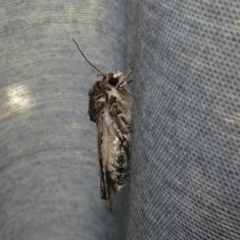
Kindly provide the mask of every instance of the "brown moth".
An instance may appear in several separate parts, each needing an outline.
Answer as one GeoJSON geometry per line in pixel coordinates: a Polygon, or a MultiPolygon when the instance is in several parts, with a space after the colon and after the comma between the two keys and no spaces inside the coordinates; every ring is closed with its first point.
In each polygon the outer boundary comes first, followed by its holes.
{"type": "Polygon", "coordinates": [[[124,87],[128,83],[126,80],[134,70],[132,68],[125,77],[121,72],[104,74],[89,62],[80,49],[77,43],[73,40],[76,44],[79,50],[88,63],[101,73],[102,80],[96,82],[89,92],[89,107],[88,112],[91,121],[95,122],[97,127],[98,149],[99,170],[100,180],[100,194],[101,198],[107,200],[109,210],[112,211],[111,193],[118,194],[127,183],[129,176],[130,145],[131,141],[131,130],[130,126],[131,122],[133,100],[131,95],[124,87]]]}

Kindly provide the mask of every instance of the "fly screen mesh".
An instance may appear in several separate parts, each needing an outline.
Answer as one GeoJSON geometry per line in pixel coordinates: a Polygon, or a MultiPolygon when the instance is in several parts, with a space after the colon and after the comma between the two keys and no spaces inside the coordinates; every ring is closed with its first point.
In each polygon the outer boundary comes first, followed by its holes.
{"type": "Polygon", "coordinates": [[[198,1],[193,0],[123,1],[98,0],[78,1],[56,1],[38,0],[34,1],[0,0],[0,178],[0,240],[34,240],[49,239],[146,240],[231,239],[240,240],[240,140],[240,4],[238,0],[198,1]],[[134,98],[132,133],[131,177],[129,183],[118,196],[113,196],[113,212],[109,214],[105,201],[100,199],[96,125],[88,120],[88,92],[96,80],[97,72],[82,57],[72,39],[76,40],[87,58],[104,73],[121,71],[125,74],[134,66],[133,82],[128,87],[134,98]]]}

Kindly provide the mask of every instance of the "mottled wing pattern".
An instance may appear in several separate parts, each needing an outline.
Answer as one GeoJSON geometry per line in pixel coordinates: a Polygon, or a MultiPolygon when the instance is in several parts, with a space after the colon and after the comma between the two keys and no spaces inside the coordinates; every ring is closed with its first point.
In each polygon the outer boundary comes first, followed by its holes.
{"type": "Polygon", "coordinates": [[[89,103],[89,111],[90,119],[97,123],[99,164],[100,184],[100,190],[101,198],[106,199],[108,203],[109,210],[112,211],[111,193],[117,194],[126,185],[129,175],[130,146],[131,138],[131,130],[130,128],[131,118],[132,98],[130,93],[122,87],[117,88],[103,81],[97,81],[89,93],[90,100],[89,103]]]}

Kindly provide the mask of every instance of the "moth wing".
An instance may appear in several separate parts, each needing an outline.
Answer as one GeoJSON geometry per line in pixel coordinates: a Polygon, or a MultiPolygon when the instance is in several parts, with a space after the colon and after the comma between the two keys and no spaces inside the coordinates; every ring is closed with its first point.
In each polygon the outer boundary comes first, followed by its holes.
{"type": "Polygon", "coordinates": [[[131,137],[130,134],[130,122],[131,116],[126,116],[129,110],[114,96],[109,96],[109,102],[104,106],[103,123],[102,127],[103,131],[103,137],[102,152],[103,164],[106,166],[104,170],[105,172],[107,186],[110,192],[117,193],[124,187],[127,182],[129,173],[130,146],[131,137]]]}
{"type": "Polygon", "coordinates": [[[107,167],[106,163],[105,150],[104,146],[106,131],[105,133],[104,117],[104,113],[101,113],[98,118],[97,124],[98,134],[98,153],[99,165],[100,185],[100,192],[101,198],[107,200],[108,204],[109,210],[112,211],[112,204],[111,200],[109,184],[109,180],[107,176],[107,167]]]}

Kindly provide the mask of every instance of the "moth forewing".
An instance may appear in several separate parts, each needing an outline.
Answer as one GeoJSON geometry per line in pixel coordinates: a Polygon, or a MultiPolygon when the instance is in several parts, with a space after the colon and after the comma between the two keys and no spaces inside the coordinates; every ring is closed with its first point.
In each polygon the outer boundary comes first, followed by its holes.
{"type": "Polygon", "coordinates": [[[129,175],[130,146],[131,138],[131,130],[130,126],[131,122],[132,106],[133,99],[131,95],[124,87],[126,80],[126,78],[119,72],[115,74],[108,73],[101,81],[97,81],[89,92],[89,114],[91,119],[95,119],[96,121],[98,137],[98,151],[100,182],[100,194],[102,198],[107,200],[109,210],[112,211],[111,193],[115,194],[121,191],[122,188],[126,185],[129,175]],[[122,84],[119,84],[120,80],[122,84]]]}

